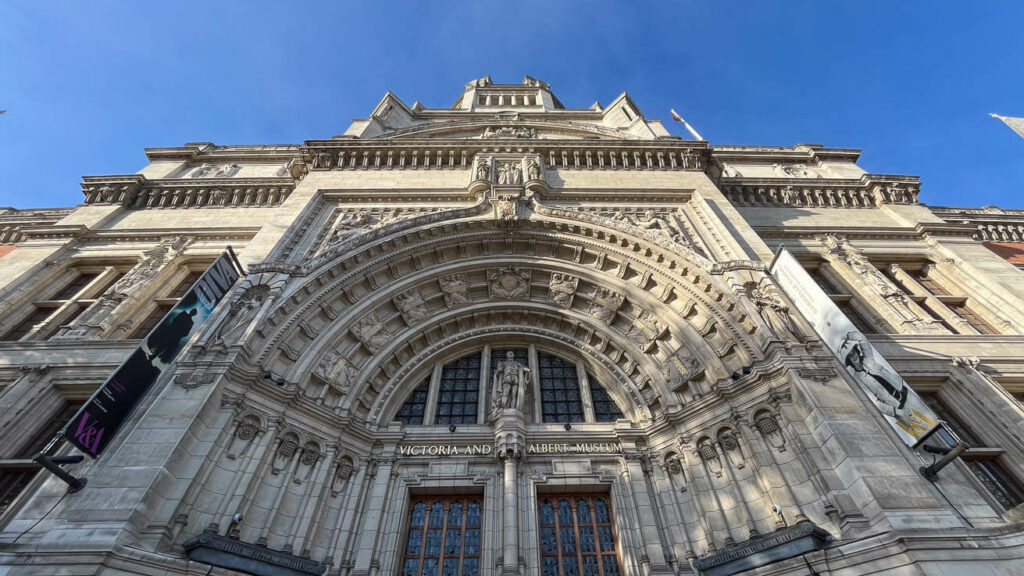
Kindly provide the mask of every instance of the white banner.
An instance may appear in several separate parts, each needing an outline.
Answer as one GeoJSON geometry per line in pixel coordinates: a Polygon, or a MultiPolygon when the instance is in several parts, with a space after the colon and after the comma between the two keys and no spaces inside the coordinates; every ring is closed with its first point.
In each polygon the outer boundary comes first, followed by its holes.
{"type": "Polygon", "coordinates": [[[858,330],[788,251],[781,249],[770,266],[770,272],[801,314],[810,322],[827,347],[835,354],[884,416],[897,435],[909,446],[914,447],[940,425],[940,420],[935,414],[858,330]]]}

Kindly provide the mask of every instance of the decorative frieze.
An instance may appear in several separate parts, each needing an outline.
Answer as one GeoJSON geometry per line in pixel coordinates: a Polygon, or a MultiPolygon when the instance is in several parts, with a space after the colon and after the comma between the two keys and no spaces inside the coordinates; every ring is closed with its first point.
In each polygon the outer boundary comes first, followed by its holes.
{"type": "Polygon", "coordinates": [[[722,181],[720,187],[730,202],[737,206],[764,207],[778,206],[844,208],[874,208],[884,204],[916,204],[921,185],[916,177],[901,177],[866,174],[858,180],[844,179],[792,179],[788,178],[752,179],[730,179],[722,181]]]}
{"type": "Polygon", "coordinates": [[[294,189],[295,183],[291,177],[269,178],[232,178],[172,179],[150,180],[141,175],[121,176],[86,176],[82,185],[86,204],[100,204],[117,205],[131,209],[154,208],[219,207],[238,207],[242,206],[257,207],[276,206],[285,201],[294,189]]]}

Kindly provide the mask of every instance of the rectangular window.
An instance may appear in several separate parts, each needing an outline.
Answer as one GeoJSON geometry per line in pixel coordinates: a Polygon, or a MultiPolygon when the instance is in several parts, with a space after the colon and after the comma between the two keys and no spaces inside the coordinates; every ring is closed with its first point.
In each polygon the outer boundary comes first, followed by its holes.
{"type": "Polygon", "coordinates": [[[140,339],[146,336],[174,306],[173,304],[157,304],[146,317],[136,328],[133,332],[130,338],[135,339],[140,339]]]}
{"type": "MultiPolygon", "coordinates": [[[[33,440],[16,454],[14,460],[4,461],[0,460],[0,516],[4,513],[7,509],[32,481],[40,469],[39,465],[28,461],[45,448],[46,446],[67,423],[80,407],[78,403],[65,405],[55,416],[44,423],[34,436],[33,440]]],[[[52,456],[58,452],[64,442],[58,442],[46,453],[52,456]]]]}
{"type": "Polygon", "coordinates": [[[410,504],[401,576],[479,576],[482,533],[482,498],[477,496],[413,497],[410,504]]]}
{"type": "Polygon", "coordinates": [[[52,300],[67,300],[71,299],[80,293],[85,287],[99,276],[99,273],[81,273],[67,285],[50,298],[52,300]]]}
{"type": "Polygon", "coordinates": [[[38,325],[44,322],[56,309],[35,306],[33,311],[30,315],[15,326],[12,330],[5,334],[3,340],[8,341],[18,341],[34,329],[38,325]]]}
{"type": "Polygon", "coordinates": [[[539,495],[538,516],[542,576],[616,576],[620,574],[615,542],[615,530],[609,498],[605,495],[583,494],[567,495],[539,495]]]}
{"type": "Polygon", "coordinates": [[[994,457],[984,459],[964,460],[979,481],[1000,504],[1008,510],[1024,502],[1024,496],[1020,486],[1006,469],[994,457]]]}
{"type": "Polygon", "coordinates": [[[538,355],[543,422],[584,422],[584,413],[579,388],[579,384],[575,365],[559,357],[542,354],[538,355]]]}
{"type": "Polygon", "coordinates": [[[970,325],[981,334],[997,334],[998,332],[975,312],[969,308],[966,302],[953,303],[948,301],[946,304],[953,313],[962,318],[970,325]]]}

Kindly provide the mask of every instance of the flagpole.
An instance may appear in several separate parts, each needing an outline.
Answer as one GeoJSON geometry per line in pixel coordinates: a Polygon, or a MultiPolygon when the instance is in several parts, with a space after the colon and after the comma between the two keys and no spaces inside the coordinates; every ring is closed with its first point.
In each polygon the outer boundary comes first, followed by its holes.
{"type": "Polygon", "coordinates": [[[697,140],[704,141],[704,138],[687,122],[673,109],[670,109],[671,115],[673,119],[682,123],[687,131],[697,140]]]}

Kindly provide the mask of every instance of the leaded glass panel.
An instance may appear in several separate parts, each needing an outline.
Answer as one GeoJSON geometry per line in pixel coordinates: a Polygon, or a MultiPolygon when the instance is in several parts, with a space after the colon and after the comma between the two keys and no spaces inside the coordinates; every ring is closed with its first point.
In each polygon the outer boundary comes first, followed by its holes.
{"type": "Polygon", "coordinates": [[[412,500],[409,511],[409,519],[402,563],[402,576],[479,576],[479,565],[481,545],[481,500],[477,497],[431,497],[412,500]]]}
{"type": "Polygon", "coordinates": [[[542,410],[544,422],[584,422],[584,413],[579,390],[579,384],[575,365],[559,357],[543,354],[538,355],[542,410]]]}
{"type": "Polygon", "coordinates": [[[419,386],[413,391],[397,413],[394,419],[407,425],[422,425],[423,421],[429,388],[429,377],[419,386]]]}
{"type": "Polygon", "coordinates": [[[480,383],[480,354],[476,353],[462,358],[454,362],[445,365],[442,371],[435,422],[439,424],[475,424],[477,420],[477,411],[480,383]]]}
{"type": "Polygon", "coordinates": [[[619,576],[619,569],[611,514],[606,496],[575,495],[570,497],[542,498],[539,502],[538,513],[541,562],[541,575],[546,576],[619,576]]]}
{"type": "Polygon", "coordinates": [[[590,393],[594,408],[596,421],[601,422],[611,422],[624,417],[620,409],[604,388],[593,375],[587,372],[590,393]]]}

